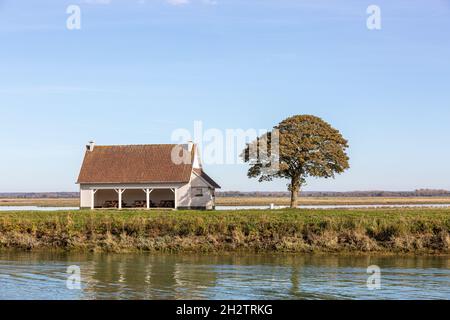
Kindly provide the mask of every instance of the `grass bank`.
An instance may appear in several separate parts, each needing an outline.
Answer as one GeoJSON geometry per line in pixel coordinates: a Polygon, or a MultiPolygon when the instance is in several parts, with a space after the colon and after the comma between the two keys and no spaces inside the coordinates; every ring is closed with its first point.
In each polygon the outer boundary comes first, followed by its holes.
{"type": "Polygon", "coordinates": [[[272,211],[237,211],[215,212],[180,211],[93,211],[31,212],[0,212],[0,248],[12,248],[25,250],[58,249],[77,251],[121,252],[144,251],[157,252],[233,252],[238,251],[261,252],[368,252],[388,253],[450,254],[450,209],[399,209],[335,210],[286,210],[272,211]]]}

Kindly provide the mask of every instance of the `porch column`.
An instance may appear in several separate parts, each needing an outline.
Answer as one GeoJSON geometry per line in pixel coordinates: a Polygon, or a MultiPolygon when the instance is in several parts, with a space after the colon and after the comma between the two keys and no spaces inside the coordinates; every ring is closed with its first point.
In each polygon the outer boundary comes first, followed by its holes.
{"type": "Polygon", "coordinates": [[[95,208],[95,195],[98,190],[99,189],[92,189],[91,192],[91,210],[94,210],[95,208]]]}
{"type": "Polygon", "coordinates": [[[127,189],[118,189],[114,190],[118,193],[118,209],[121,210],[122,208],[122,195],[125,191],[127,189]]]}
{"type": "Polygon", "coordinates": [[[146,194],[146,205],[147,209],[150,209],[151,202],[150,201],[150,195],[153,191],[153,189],[150,189],[146,188],[148,189],[143,189],[143,190],[146,194]]]}
{"type": "Polygon", "coordinates": [[[178,192],[178,188],[173,189],[176,191],[174,191],[175,201],[175,206],[174,204],[175,209],[178,209],[178,198],[177,200],[178,192]]]}
{"type": "Polygon", "coordinates": [[[171,188],[171,189],[174,193],[174,209],[178,209],[177,197],[178,189],[176,188],[171,188]]]}

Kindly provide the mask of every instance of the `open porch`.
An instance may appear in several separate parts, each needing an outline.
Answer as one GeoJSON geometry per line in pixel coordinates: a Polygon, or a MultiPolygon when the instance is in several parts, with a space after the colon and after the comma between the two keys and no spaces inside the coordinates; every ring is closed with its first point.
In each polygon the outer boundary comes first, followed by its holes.
{"type": "Polygon", "coordinates": [[[123,209],[145,209],[158,208],[177,209],[177,188],[93,188],[90,190],[91,196],[91,209],[106,209],[110,208],[123,209]]]}

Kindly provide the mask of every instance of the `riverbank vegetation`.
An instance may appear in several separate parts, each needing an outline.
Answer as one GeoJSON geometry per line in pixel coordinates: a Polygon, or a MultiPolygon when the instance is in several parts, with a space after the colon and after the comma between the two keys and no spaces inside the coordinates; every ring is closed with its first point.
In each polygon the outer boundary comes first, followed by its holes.
{"type": "Polygon", "coordinates": [[[314,252],[366,252],[389,253],[450,254],[450,209],[388,209],[344,210],[309,210],[288,209],[284,210],[205,212],[195,211],[79,211],[41,212],[0,212],[0,249],[12,248],[24,250],[57,249],[73,251],[120,252],[148,251],[153,252],[203,252],[207,253],[244,251],[249,252],[289,252],[293,253],[314,252]]]}

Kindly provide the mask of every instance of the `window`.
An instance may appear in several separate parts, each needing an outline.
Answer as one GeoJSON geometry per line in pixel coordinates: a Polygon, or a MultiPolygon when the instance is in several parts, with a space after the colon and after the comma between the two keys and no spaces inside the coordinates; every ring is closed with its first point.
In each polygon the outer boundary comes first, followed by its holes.
{"type": "Polygon", "coordinates": [[[202,188],[192,188],[192,195],[195,197],[203,197],[204,193],[202,188]]]}

